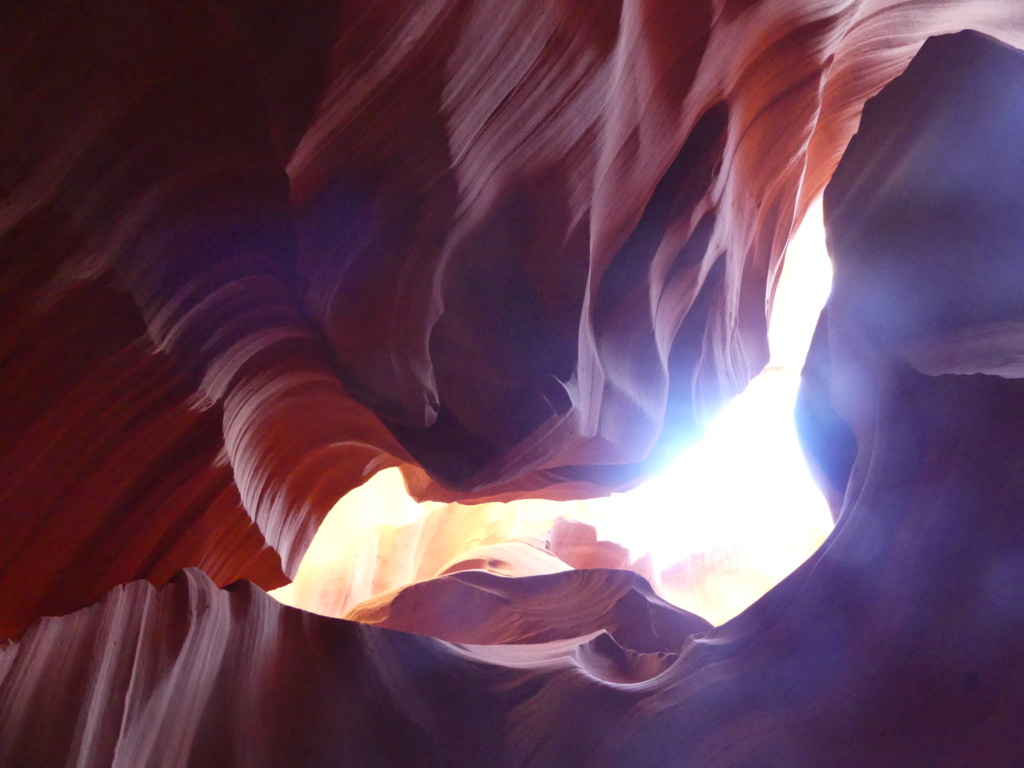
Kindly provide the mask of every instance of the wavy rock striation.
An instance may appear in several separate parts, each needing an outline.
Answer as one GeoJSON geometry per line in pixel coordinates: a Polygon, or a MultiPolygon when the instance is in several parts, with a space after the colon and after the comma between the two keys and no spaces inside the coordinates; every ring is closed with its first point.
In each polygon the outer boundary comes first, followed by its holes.
{"type": "Polygon", "coordinates": [[[866,100],[901,73],[928,35],[971,28],[1024,48],[1024,9],[1017,0],[589,2],[260,3],[115,1],[95,7],[52,0],[0,10],[0,147],[0,355],[0,632],[23,638],[0,649],[0,765],[359,765],[1002,766],[1024,763],[1019,724],[1024,705],[1024,541],[1020,356],[1022,54],[974,32],[929,42],[908,71],[865,110],[860,132],[838,165],[866,100]],[[824,206],[837,278],[808,359],[800,415],[807,448],[835,507],[836,532],[808,562],[737,619],[711,631],[691,616],[660,651],[645,628],[659,610],[631,576],[582,571],[509,582],[467,571],[414,588],[432,596],[402,620],[406,627],[449,632],[435,601],[485,593],[469,638],[518,644],[470,647],[300,612],[275,603],[240,576],[271,587],[293,574],[315,528],[335,499],[383,467],[401,465],[416,495],[439,500],[585,496],[630,484],[765,363],[765,308],[792,224],[833,175],[824,206]],[[580,615],[540,620],[556,638],[525,625],[538,582],[580,615]],[[618,604],[601,606],[586,590],[630,582],[618,604]],[[201,566],[160,589],[151,586],[187,565],[201,566]]]}
{"type": "Polygon", "coordinates": [[[270,588],[294,573],[317,525],[338,498],[384,466],[402,465],[415,495],[438,500],[590,495],[629,485],[692,435],[699,416],[739,389],[766,362],[766,304],[792,225],[828,179],[868,98],[901,71],[927,35],[972,27],[1019,43],[1024,14],[1017,2],[646,2],[476,2],[352,3],[112,2],[96,8],[50,0],[3,10],[0,73],[8,93],[0,110],[0,278],[4,282],[0,508],[7,541],[0,553],[1,632],[13,637],[35,616],[70,610],[130,577],[161,581],[180,566],[200,566],[222,584],[244,576],[270,588]]]}
{"type": "Polygon", "coordinates": [[[623,647],[648,653],[680,652],[688,636],[712,629],[708,622],[658,598],[646,581],[632,572],[610,569],[586,569],[534,576],[511,578],[479,570],[469,570],[414,584],[354,607],[345,617],[354,621],[434,637],[452,642],[474,644],[515,644],[536,643],[581,636],[604,630],[623,647]]]}
{"type": "MultiPolygon", "coordinates": [[[[1021,381],[981,375],[926,377],[897,362],[885,369],[870,360],[875,378],[872,427],[857,430],[860,450],[834,537],[815,556],[745,613],[715,630],[681,627],[671,654],[650,646],[650,613],[614,608],[586,629],[606,628],[614,633],[571,637],[584,626],[572,620],[548,623],[548,636],[530,636],[529,624],[502,621],[509,607],[529,616],[536,580],[489,578],[511,586],[481,620],[461,628],[429,606],[418,618],[453,632],[468,631],[474,641],[550,640],[533,645],[465,646],[309,614],[279,604],[246,582],[220,591],[198,571],[188,571],[159,591],[143,581],[120,587],[89,608],[66,617],[43,620],[0,652],[0,765],[63,765],[72,754],[84,765],[319,765],[330,759],[350,765],[562,766],[803,766],[1011,765],[1023,758],[1018,716],[1024,704],[1024,610],[1021,457],[1004,448],[1019,441],[1023,423],[1021,381]]],[[[584,590],[545,607],[568,616],[587,603],[584,590]]],[[[577,571],[553,576],[593,582],[616,571],[577,571]]],[[[462,586],[478,583],[488,574],[464,573],[462,586]]],[[[435,583],[438,597],[453,577],[435,583]]],[[[466,608],[465,594],[446,592],[466,608]]]]}

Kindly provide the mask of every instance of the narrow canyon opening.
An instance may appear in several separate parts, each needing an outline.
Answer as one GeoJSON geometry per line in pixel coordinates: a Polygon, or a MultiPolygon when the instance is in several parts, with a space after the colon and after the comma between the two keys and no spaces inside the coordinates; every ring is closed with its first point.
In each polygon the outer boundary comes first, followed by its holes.
{"type": "Polygon", "coordinates": [[[460,570],[482,569],[510,576],[536,575],[576,567],[611,567],[632,570],[646,578],[661,597],[718,625],[738,614],[799,566],[825,539],[832,528],[831,514],[804,461],[793,420],[800,373],[818,317],[831,287],[831,267],[826,250],[821,199],[813,202],[792,238],[776,288],[769,325],[770,363],[745,389],[712,418],[700,440],[682,450],[665,470],[629,491],[581,501],[522,500],[471,505],[413,501],[397,468],[384,470],[339,501],[325,519],[304,558],[293,583],[269,593],[283,603],[328,616],[351,617],[359,604],[417,582],[460,570]]]}

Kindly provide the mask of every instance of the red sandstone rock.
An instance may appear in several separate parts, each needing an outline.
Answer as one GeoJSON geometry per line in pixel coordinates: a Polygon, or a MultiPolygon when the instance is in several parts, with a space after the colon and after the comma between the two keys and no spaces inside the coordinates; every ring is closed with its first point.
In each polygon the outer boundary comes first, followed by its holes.
{"type": "MultiPolygon", "coordinates": [[[[36,617],[102,601],[59,619],[44,619],[0,653],[0,765],[400,765],[1003,766],[1021,762],[1020,713],[1024,708],[1020,381],[962,371],[1012,372],[1019,310],[1019,123],[998,113],[1019,103],[1020,56],[969,35],[932,44],[906,78],[871,108],[826,200],[837,287],[808,363],[804,434],[837,510],[837,531],[817,555],[747,612],[669,657],[630,652],[603,635],[526,647],[467,648],[280,608],[247,583],[225,593],[194,571],[159,591],[133,577],[162,581],[181,566],[201,565],[220,585],[247,576],[268,587],[294,571],[314,529],[335,499],[383,466],[403,464],[420,497],[469,499],[582,495],[627,485],[654,465],[700,411],[739,389],[765,361],[764,318],[775,273],[795,219],[830,178],[866,100],[900,72],[928,35],[971,27],[1023,46],[1024,8],[1017,2],[576,2],[236,5],[190,2],[73,6],[52,1],[0,11],[0,141],[3,421],[0,436],[0,631],[14,637],[36,617]],[[955,345],[998,330],[996,354],[965,361],[955,345]]],[[[478,575],[430,582],[440,595],[478,575]]]]}
{"type": "MultiPolygon", "coordinates": [[[[856,426],[860,450],[838,526],[828,545],[752,608],[726,625],[685,641],[678,656],[629,652],[604,634],[527,646],[467,647],[304,613],[282,606],[246,583],[222,592],[198,572],[187,572],[160,591],[141,581],[119,588],[93,606],[66,617],[44,620],[0,653],[0,766],[63,765],[70,754],[94,765],[317,765],[340,759],[347,765],[641,766],[907,766],[1004,766],[1022,757],[1018,717],[1024,706],[1024,658],[1019,651],[1024,622],[1024,581],[1018,555],[1024,545],[1021,459],[1005,446],[1018,443],[1024,424],[1022,382],[983,375],[926,377],[899,363],[846,354],[846,365],[869,365],[877,385],[868,399],[872,420],[856,426]]],[[[528,592],[512,590],[510,605],[531,603],[528,592]]],[[[636,611],[615,632],[638,628],[636,611]]]]}
{"type": "Polygon", "coordinates": [[[4,296],[0,501],[7,538],[2,560],[3,633],[15,634],[35,615],[69,610],[129,577],[163,579],[179,566],[200,565],[222,583],[244,576],[273,587],[293,572],[319,521],[337,498],[383,466],[404,462],[417,495],[436,499],[587,496],[631,483],[692,434],[694,416],[740,389],[765,360],[766,298],[794,220],[824,185],[856,124],[861,104],[900,71],[927,35],[972,26],[1017,42],[1024,14],[1014,0],[946,4],[866,2],[730,3],[426,2],[356,6],[324,0],[252,6],[192,2],[118,3],[87,9],[49,1],[5,10],[0,73],[8,93],[0,109],[0,247],[4,296]],[[158,407],[143,400],[154,386],[169,389],[158,407]],[[99,540],[117,550],[96,567],[99,540]]]}

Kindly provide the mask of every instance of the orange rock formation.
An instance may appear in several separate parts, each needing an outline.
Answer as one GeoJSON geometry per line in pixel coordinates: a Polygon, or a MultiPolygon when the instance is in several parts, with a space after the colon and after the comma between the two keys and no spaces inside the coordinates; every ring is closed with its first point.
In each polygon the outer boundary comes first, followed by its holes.
{"type": "Polygon", "coordinates": [[[1002,766],[1024,761],[1019,719],[1024,708],[1020,339],[1024,80],[1024,7],[1016,0],[556,0],[418,0],[406,2],[171,0],[77,4],[48,0],[0,9],[0,360],[0,635],[16,640],[0,649],[0,765],[187,765],[1002,766]],[[510,583],[488,573],[452,573],[366,611],[366,618],[448,638],[434,639],[298,612],[263,595],[292,576],[318,524],[337,499],[384,467],[399,466],[417,499],[578,498],[630,486],[691,437],[698,417],[741,389],[767,360],[766,317],[782,254],[796,222],[831,178],[825,201],[836,283],[807,362],[800,412],[806,447],[838,518],[834,535],[805,565],[739,617],[718,628],[660,604],[636,577],[609,571],[558,573],[510,583]],[[438,607],[455,598],[472,608],[470,625],[446,624],[438,607]],[[579,614],[544,613],[562,603],[579,614]]]}

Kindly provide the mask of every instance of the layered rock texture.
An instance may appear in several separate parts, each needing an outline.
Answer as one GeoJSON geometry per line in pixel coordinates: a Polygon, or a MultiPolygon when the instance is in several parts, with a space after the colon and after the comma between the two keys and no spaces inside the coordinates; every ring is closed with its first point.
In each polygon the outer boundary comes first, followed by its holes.
{"type": "Polygon", "coordinates": [[[0,700],[0,765],[891,766],[1024,765],[1024,479],[1022,371],[1024,200],[1024,7],[1016,0],[732,0],[301,2],[42,2],[0,9],[0,532],[0,700]],[[836,532],[803,566],[738,618],[716,628],[657,599],[641,577],[612,569],[566,570],[518,579],[482,568],[454,572],[361,607],[355,623],[284,608],[261,591],[287,582],[331,504],[379,470],[398,465],[417,499],[472,501],[593,496],[635,484],[694,434],[699,419],[741,388],[767,362],[766,318],[785,247],[797,220],[828,183],[824,205],[836,280],[806,365],[799,415],[808,454],[835,512],[836,532]]]}

